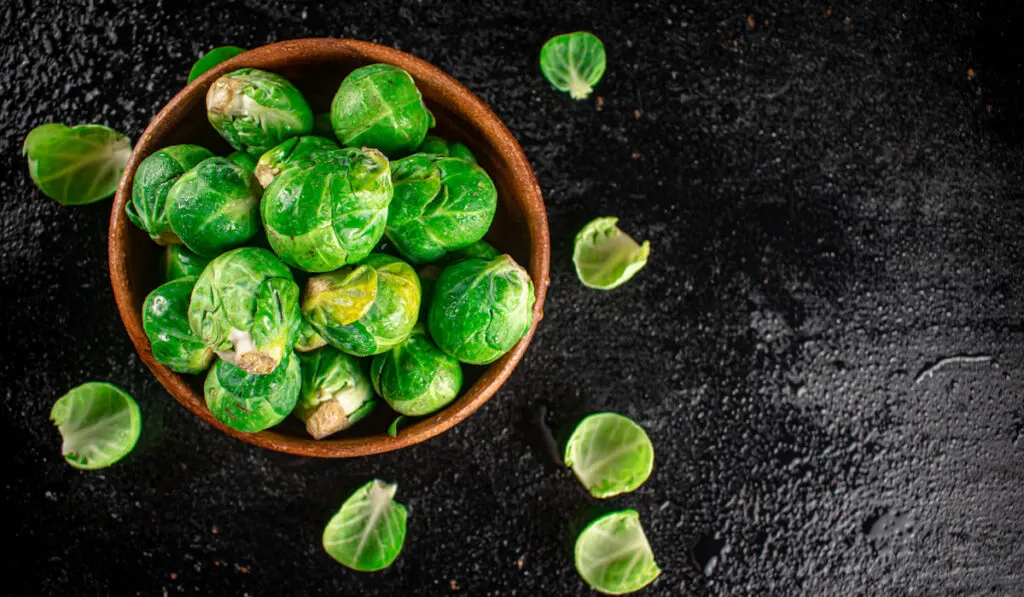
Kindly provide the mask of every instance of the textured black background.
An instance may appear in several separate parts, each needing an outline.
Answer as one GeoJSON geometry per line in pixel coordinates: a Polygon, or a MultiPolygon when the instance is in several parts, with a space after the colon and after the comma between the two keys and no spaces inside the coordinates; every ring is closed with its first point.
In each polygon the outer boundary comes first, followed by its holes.
{"type": "Polygon", "coordinates": [[[894,1],[618,3],[614,6],[549,2],[227,2],[5,0],[0,3],[0,302],[3,465],[3,592],[18,595],[586,595],[569,552],[576,529],[602,507],[638,509],[664,573],[645,595],[1008,595],[1024,593],[1022,342],[1024,163],[1022,14],[1013,4],[894,1]],[[105,236],[110,202],[64,209],[33,189],[19,151],[26,132],[45,121],[105,123],[137,139],[150,117],[181,87],[196,56],[226,42],[247,47],[305,36],[353,37],[387,44],[425,58],[458,78],[490,104],[523,144],[545,193],[553,238],[551,290],[539,334],[508,385],[477,414],[441,437],[402,452],[352,461],[312,461],[263,452],[212,430],[173,402],[138,360],[116,314],[107,276],[105,236]],[[550,465],[533,423],[544,406],[555,430],[585,413],[608,409],[628,414],[647,428],[657,449],[656,472],[638,492],[597,505],[566,471],[550,465]],[[54,400],[75,384],[94,379],[113,381],[138,397],[146,422],[142,443],[127,460],[103,472],[79,472],[64,464],[47,414],[54,400]],[[397,482],[411,515],[404,553],[390,570],[365,576],[336,565],[318,546],[322,526],[347,494],[373,476],[397,482]],[[618,215],[625,230],[654,244],[651,262],[631,283],[611,293],[587,290],[576,281],[570,259],[573,234],[598,215],[618,215]],[[590,29],[607,44],[608,71],[591,100],[577,103],[547,86],[536,67],[539,48],[553,33],[590,29]],[[916,383],[917,376],[945,356],[989,355],[991,362],[949,365],[916,383]]]}

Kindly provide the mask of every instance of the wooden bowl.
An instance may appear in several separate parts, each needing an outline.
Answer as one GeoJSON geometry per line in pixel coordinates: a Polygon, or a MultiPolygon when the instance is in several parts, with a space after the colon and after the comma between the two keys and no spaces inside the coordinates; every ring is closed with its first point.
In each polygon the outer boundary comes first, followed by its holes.
{"type": "Polygon", "coordinates": [[[272,44],[251,50],[220,64],[184,88],[157,114],[137,143],[120,182],[113,204],[109,233],[109,260],[113,289],[120,315],[140,356],[162,384],[186,408],[222,432],[261,447],[297,455],[340,458],[382,453],[416,444],[445,431],[472,414],[498,390],[521,359],[541,319],[548,282],[550,244],[544,203],[531,166],[514,137],[487,105],[456,80],[425,61],[393,49],[367,42],[339,39],[302,39],[272,44]],[[508,354],[486,368],[464,367],[466,378],[463,395],[446,408],[404,429],[394,439],[385,432],[390,419],[387,408],[377,408],[378,414],[326,440],[313,440],[293,416],[275,428],[254,434],[238,432],[217,421],[206,407],[202,390],[203,376],[184,376],[155,361],[140,318],[144,299],[159,283],[159,256],[162,249],[126,219],[125,207],[132,193],[133,178],[140,162],[154,151],[174,144],[196,143],[223,155],[231,150],[207,122],[204,98],[209,87],[219,76],[243,67],[255,67],[284,75],[303,91],[316,113],[328,112],[330,102],[342,79],[354,69],[371,63],[387,63],[401,67],[412,75],[437,120],[436,134],[466,144],[498,186],[499,204],[488,240],[526,267],[535,285],[536,298],[531,329],[508,354]]]}

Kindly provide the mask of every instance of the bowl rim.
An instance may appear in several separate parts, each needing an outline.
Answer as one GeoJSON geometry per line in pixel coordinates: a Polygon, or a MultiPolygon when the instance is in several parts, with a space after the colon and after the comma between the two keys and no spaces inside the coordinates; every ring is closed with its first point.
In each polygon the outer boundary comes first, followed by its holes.
{"type": "Polygon", "coordinates": [[[168,392],[188,410],[222,432],[256,446],[289,454],[327,458],[345,458],[384,453],[420,443],[450,429],[473,413],[496,393],[522,358],[543,316],[543,306],[549,282],[550,240],[545,207],[540,188],[527,158],[513,135],[487,104],[454,78],[426,61],[396,49],[366,41],[336,38],[304,38],[273,43],[249,50],[214,67],[180,90],[156,115],[139,138],[124,170],[113,201],[108,238],[108,259],[114,296],[122,321],[139,356],[168,392]],[[357,54],[371,61],[397,65],[410,72],[420,87],[425,86],[443,97],[482,132],[482,138],[495,148],[507,166],[518,193],[523,196],[524,219],[529,231],[530,260],[528,269],[534,284],[536,298],[531,329],[508,353],[490,365],[464,394],[446,408],[402,430],[393,438],[386,434],[372,436],[319,440],[282,434],[273,428],[256,433],[241,433],[219,422],[206,407],[204,399],[186,382],[185,378],[154,359],[149,341],[143,329],[140,313],[134,308],[129,282],[126,244],[129,224],[125,211],[135,172],[140,162],[157,148],[150,148],[153,137],[159,134],[184,111],[184,105],[197,94],[203,94],[216,78],[236,69],[290,56],[328,58],[339,53],[357,54]]]}

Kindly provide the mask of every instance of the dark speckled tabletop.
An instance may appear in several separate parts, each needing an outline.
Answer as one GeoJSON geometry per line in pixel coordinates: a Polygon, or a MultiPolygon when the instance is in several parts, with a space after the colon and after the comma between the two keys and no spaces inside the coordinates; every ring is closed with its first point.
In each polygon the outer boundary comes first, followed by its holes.
{"type": "Polygon", "coordinates": [[[0,299],[4,541],[3,592],[14,595],[588,595],[573,568],[570,546],[580,525],[606,507],[638,509],[664,574],[644,595],[1018,595],[1024,593],[1024,348],[1024,121],[1024,50],[1015,3],[894,2],[700,1],[682,4],[526,2],[230,2],[5,0],[0,12],[0,299]],[[546,196],[553,242],[552,283],[544,321],[523,362],[497,397],[455,429],[411,450],[352,461],[313,461],[261,451],[212,430],[171,400],[137,358],[116,313],[107,275],[105,234],[111,202],[63,208],[34,190],[19,151],[26,132],[45,121],[105,123],[137,139],[151,116],[182,86],[194,58],[213,45],[260,43],[307,36],[353,37],[388,44],[426,59],[455,76],[489,103],[523,144],[546,196]],[[558,431],[582,414],[603,410],[623,412],[646,427],[657,450],[651,481],[632,494],[595,504],[565,469],[552,466],[538,431],[538,420],[558,431]],[[116,382],[138,398],[146,421],[142,442],[130,458],[103,472],[79,472],[65,465],[47,413],[55,399],[75,384],[94,379],[116,382]],[[411,516],[405,550],[393,568],[374,574],[357,574],[335,564],[319,547],[321,528],[346,495],[374,476],[395,482],[411,516]],[[573,235],[584,222],[599,215],[618,215],[625,230],[653,244],[651,263],[630,284],[608,293],[585,289],[576,280],[570,260],[573,235]],[[591,100],[577,103],[550,88],[537,71],[538,48],[553,33],[590,29],[607,44],[609,70],[591,100]]]}

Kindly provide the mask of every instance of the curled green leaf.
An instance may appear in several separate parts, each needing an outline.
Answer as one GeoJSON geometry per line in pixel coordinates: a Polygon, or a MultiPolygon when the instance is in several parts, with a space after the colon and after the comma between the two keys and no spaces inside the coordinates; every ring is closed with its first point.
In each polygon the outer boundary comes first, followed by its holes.
{"type": "Polygon", "coordinates": [[[601,217],[590,222],[575,236],[573,260],[578,277],[583,284],[591,288],[606,290],[614,289],[628,281],[641,269],[646,265],[650,250],[649,240],[640,245],[616,226],[618,218],[612,217],[601,217]]]}
{"type": "Polygon", "coordinates": [[[325,528],[322,540],[323,547],[330,556],[345,566],[354,570],[367,572],[381,570],[391,565],[400,553],[406,536],[407,513],[405,506],[394,501],[397,485],[374,480],[361,487],[347,499],[325,528]]]}
{"type": "Polygon", "coordinates": [[[245,49],[237,46],[223,46],[211,49],[200,57],[193,65],[188,76],[187,82],[190,83],[219,64],[227,60],[245,52],[245,49]]]}
{"type": "Polygon", "coordinates": [[[596,498],[606,498],[635,490],[647,480],[653,468],[654,452],[650,439],[642,428],[627,417],[614,413],[598,413],[587,417],[579,423],[568,440],[563,461],[574,473],[584,487],[596,498]]]}
{"type": "Polygon", "coordinates": [[[131,142],[127,137],[105,126],[89,124],[70,127],[56,122],[35,127],[26,138],[23,147],[23,155],[27,156],[30,176],[38,188],[49,197],[64,205],[77,205],[93,203],[111,196],[115,191],[132,150],[131,142]]]}
{"type": "Polygon", "coordinates": [[[547,41],[540,52],[540,67],[546,79],[558,90],[568,92],[573,99],[580,100],[588,97],[605,72],[606,58],[604,47],[600,39],[588,32],[576,32],[556,36],[547,41]]]}
{"type": "Polygon", "coordinates": [[[578,572],[585,582],[599,592],[611,595],[620,595],[638,591],[652,582],[661,574],[636,510],[623,510],[605,515],[592,522],[579,536],[575,545],[575,564],[578,572]]]}
{"type": "Polygon", "coordinates": [[[62,452],[66,461],[75,468],[90,470],[108,467],[126,456],[135,447],[141,431],[141,415],[138,405],[130,395],[112,384],[101,382],[89,382],[75,388],[56,401],[49,417],[58,428],[63,438],[62,452]]]}

